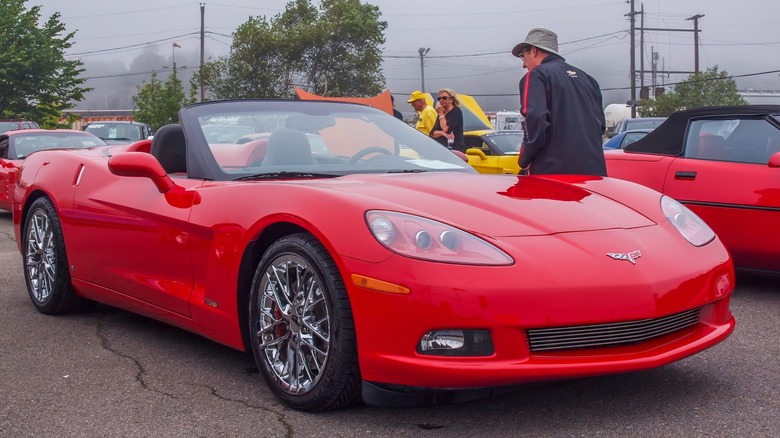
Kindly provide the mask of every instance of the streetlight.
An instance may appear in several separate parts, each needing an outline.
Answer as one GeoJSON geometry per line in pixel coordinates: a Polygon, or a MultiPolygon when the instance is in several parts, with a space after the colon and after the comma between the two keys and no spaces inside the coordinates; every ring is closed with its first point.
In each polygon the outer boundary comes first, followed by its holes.
{"type": "Polygon", "coordinates": [[[175,53],[175,48],[181,48],[181,47],[178,43],[174,42],[172,44],[172,56],[173,76],[174,80],[176,77],[176,72],[175,53]]]}
{"type": "Polygon", "coordinates": [[[420,47],[418,51],[418,52],[420,56],[421,76],[421,90],[424,94],[425,90],[424,69],[424,57],[430,50],[430,48],[428,48],[420,47]]]}

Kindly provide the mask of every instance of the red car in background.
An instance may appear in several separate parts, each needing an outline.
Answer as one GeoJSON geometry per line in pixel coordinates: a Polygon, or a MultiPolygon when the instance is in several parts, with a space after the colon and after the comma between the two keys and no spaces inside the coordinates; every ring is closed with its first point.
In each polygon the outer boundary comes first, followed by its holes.
{"type": "Polygon", "coordinates": [[[11,211],[11,201],[10,196],[16,180],[20,165],[25,158],[36,151],[52,149],[70,149],[87,148],[107,144],[95,136],[84,131],[61,129],[57,130],[26,129],[3,132],[0,136],[0,209],[11,211]]]}
{"type": "Polygon", "coordinates": [[[780,266],[780,105],[744,106],[698,108],[674,113],[662,124],[643,138],[621,150],[605,151],[609,176],[637,182],[672,197],[691,209],[711,226],[731,253],[736,267],[753,270],[779,272],[780,266]]]}
{"type": "Polygon", "coordinates": [[[16,130],[39,129],[40,127],[37,122],[26,120],[4,119],[0,121],[0,133],[8,131],[16,130]]]}

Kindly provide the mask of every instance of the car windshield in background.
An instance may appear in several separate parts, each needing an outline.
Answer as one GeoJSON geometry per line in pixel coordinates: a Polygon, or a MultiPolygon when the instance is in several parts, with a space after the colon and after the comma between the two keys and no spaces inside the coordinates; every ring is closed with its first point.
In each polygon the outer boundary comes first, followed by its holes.
{"type": "Polygon", "coordinates": [[[192,106],[186,114],[195,114],[194,124],[202,140],[206,142],[216,162],[228,179],[250,178],[254,175],[270,174],[289,175],[344,175],[354,173],[392,173],[430,171],[452,171],[474,173],[473,169],[462,159],[415,129],[381,111],[366,106],[326,102],[250,101],[205,104],[192,106]]]}
{"type": "Polygon", "coordinates": [[[18,129],[18,123],[14,122],[0,122],[0,133],[12,130],[14,130],[18,129]]]}
{"type": "Polygon", "coordinates": [[[27,134],[18,134],[10,137],[10,143],[13,153],[15,159],[23,159],[32,153],[40,150],[59,149],[82,149],[108,144],[95,136],[87,133],[64,133],[53,131],[51,132],[38,132],[27,134]]]}
{"type": "Polygon", "coordinates": [[[626,126],[621,130],[628,131],[642,129],[653,129],[657,127],[665,121],[665,118],[660,119],[654,118],[648,118],[646,119],[638,119],[626,120],[626,126]]]}
{"type": "Polygon", "coordinates": [[[240,125],[231,125],[227,124],[223,125],[213,124],[215,125],[204,125],[202,128],[204,134],[209,142],[210,143],[233,143],[240,138],[253,133],[252,127],[240,125]]]}
{"type": "Polygon", "coordinates": [[[503,154],[508,155],[515,155],[519,154],[519,150],[523,139],[523,132],[518,132],[516,133],[497,133],[488,136],[493,143],[500,149],[503,154]]]}
{"type": "Polygon", "coordinates": [[[85,131],[93,134],[105,141],[111,143],[126,143],[138,141],[144,138],[141,125],[128,123],[113,123],[107,122],[105,123],[90,123],[85,129],[85,131]]]}

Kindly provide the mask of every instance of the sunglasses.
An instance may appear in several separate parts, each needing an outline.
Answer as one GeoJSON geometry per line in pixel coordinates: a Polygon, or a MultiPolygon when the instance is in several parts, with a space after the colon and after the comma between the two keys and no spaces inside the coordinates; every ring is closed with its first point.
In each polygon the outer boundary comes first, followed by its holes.
{"type": "Polygon", "coordinates": [[[449,96],[441,96],[437,97],[437,100],[441,101],[442,100],[446,100],[450,98],[449,96]]]}

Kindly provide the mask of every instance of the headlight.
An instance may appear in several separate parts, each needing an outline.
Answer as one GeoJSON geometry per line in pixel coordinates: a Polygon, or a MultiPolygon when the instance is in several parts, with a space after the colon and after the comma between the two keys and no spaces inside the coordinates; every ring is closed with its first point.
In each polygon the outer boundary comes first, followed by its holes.
{"type": "Polygon", "coordinates": [[[715,233],[705,222],[689,209],[677,201],[667,196],[662,196],[661,201],[661,207],[663,212],[666,217],[683,236],[693,245],[699,247],[711,242],[715,237],[715,233]]]}
{"type": "Polygon", "coordinates": [[[384,246],[395,253],[409,257],[438,262],[475,265],[510,265],[514,263],[513,259],[504,252],[493,245],[482,239],[458,229],[442,223],[421,217],[401,213],[384,211],[370,211],[366,213],[366,222],[373,236],[384,246]]]}

